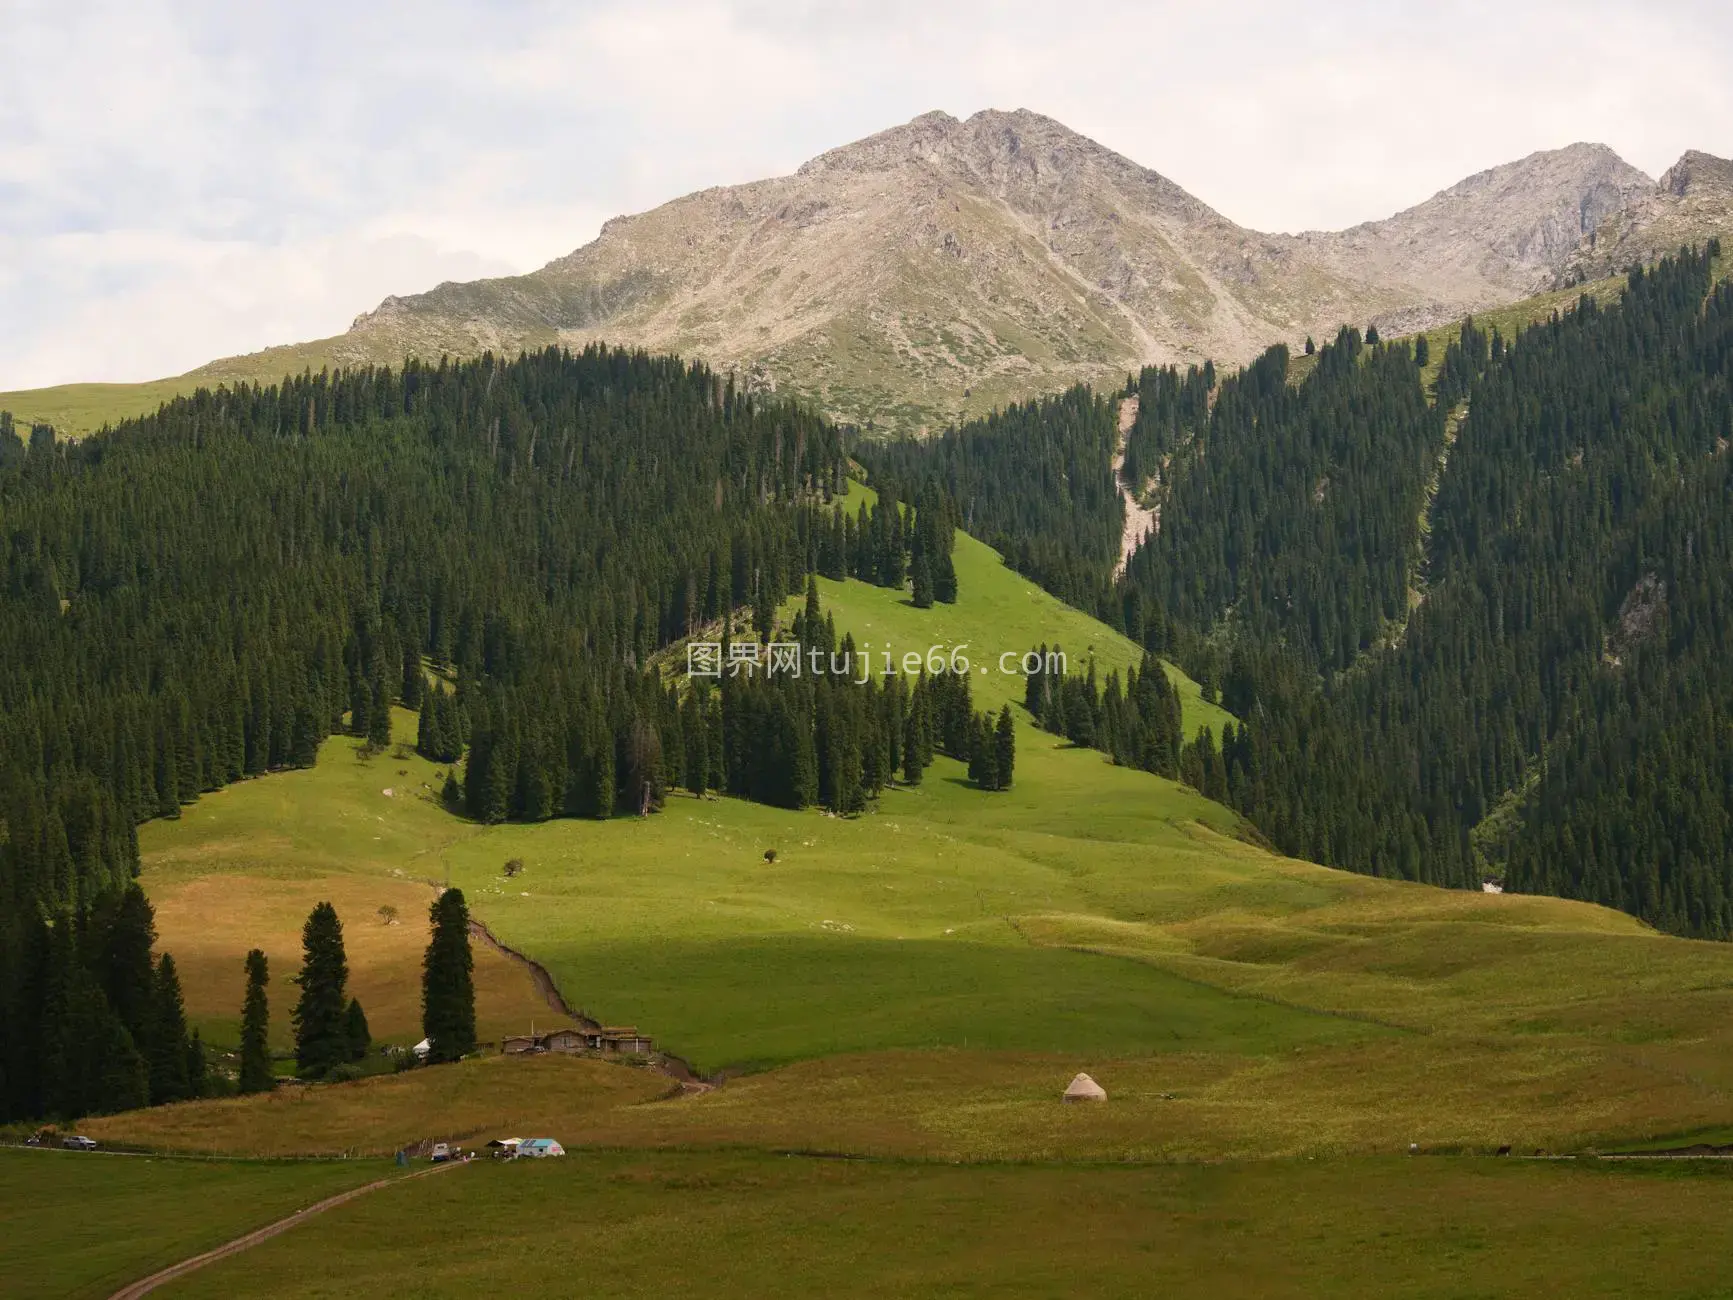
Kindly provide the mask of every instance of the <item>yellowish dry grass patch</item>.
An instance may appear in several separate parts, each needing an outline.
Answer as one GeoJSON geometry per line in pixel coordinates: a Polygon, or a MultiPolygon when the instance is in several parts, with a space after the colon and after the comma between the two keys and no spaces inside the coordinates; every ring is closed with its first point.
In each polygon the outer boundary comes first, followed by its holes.
{"type": "MultiPolygon", "coordinates": [[[[428,939],[427,911],[434,891],[424,884],[401,878],[355,874],[284,878],[218,874],[190,878],[152,889],[161,948],[175,954],[189,1016],[214,1042],[229,1043],[238,1038],[246,950],[261,947],[271,963],[272,1043],[281,1049],[293,1042],[289,1015],[296,991],[290,981],[301,961],[301,928],[315,903],[330,900],[344,922],[350,994],[362,1002],[374,1040],[405,1045],[421,1038],[420,968],[428,939]],[[379,909],[394,908],[395,921],[388,923],[379,909]]],[[[558,1016],[542,1000],[524,969],[485,945],[474,943],[477,1031],[485,1042],[527,1030],[533,1022],[547,1028],[558,1016]]]]}

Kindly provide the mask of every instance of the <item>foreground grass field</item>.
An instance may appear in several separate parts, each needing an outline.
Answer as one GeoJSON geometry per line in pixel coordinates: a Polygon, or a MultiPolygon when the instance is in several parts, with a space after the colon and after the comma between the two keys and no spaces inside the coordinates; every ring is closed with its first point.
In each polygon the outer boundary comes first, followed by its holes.
{"type": "Polygon", "coordinates": [[[201,1162],[41,1150],[0,1149],[0,1291],[9,1297],[106,1296],[123,1284],[342,1191],[390,1174],[387,1162],[201,1162]]]}
{"type": "Polygon", "coordinates": [[[561,1161],[476,1166],[372,1197],[178,1283],[171,1295],[328,1297],[353,1294],[358,1279],[399,1279],[416,1294],[661,1295],[702,1282],[706,1295],[1309,1296],[1723,1296],[1733,1250],[1723,1225],[1733,1181],[1725,1168],[1620,1168],[1428,1158],[1144,1168],[954,1167],[790,1159],[745,1153],[651,1155],[609,1152],[561,1161]]]}

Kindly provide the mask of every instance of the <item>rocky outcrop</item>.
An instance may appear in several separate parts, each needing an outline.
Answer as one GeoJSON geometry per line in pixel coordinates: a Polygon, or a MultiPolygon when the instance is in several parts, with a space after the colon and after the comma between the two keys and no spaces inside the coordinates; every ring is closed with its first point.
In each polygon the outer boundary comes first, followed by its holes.
{"type": "Polygon", "coordinates": [[[1698,151],[1687,151],[1648,191],[1602,220],[1567,261],[1563,279],[1591,279],[1628,269],[1633,263],[1645,263],[1685,245],[1702,244],[1715,237],[1733,249],[1733,162],[1698,151]]]}

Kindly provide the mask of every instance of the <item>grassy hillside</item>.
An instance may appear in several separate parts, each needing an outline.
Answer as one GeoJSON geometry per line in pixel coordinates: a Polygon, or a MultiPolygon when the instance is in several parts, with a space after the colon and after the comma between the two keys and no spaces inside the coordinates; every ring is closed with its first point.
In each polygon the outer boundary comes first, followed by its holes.
{"type": "MultiPolygon", "coordinates": [[[[224,383],[243,382],[270,384],[290,373],[355,362],[341,336],[217,360],[180,376],[135,383],[80,383],[0,393],[0,410],[10,410],[19,421],[49,423],[66,436],[80,436],[121,420],[147,414],[171,398],[224,383]]],[[[843,322],[825,336],[812,356],[780,358],[784,363],[811,369],[824,376],[818,388],[852,409],[868,392],[909,382],[907,374],[895,379],[885,367],[902,358],[875,355],[888,345],[843,322]],[[827,371],[839,365],[861,371],[861,393],[827,371]],[[862,349],[875,354],[870,362],[851,354],[862,349]]],[[[1475,315],[1484,325],[1496,325],[1507,337],[1572,305],[1585,291],[1603,302],[1616,299],[1626,280],[1619,274],[1568,289],[1548,292],[1475,315]]],[[[1033,395],[1026,382],[990,373],[973,386],[970,397],[954,418],[976,417],[1033,395]]],[[[926,428],[935,417],[948,416],[939,397],[924,391],[908,403],[880,411],[884,427],[926,428]]],[[[1458,333],[1459,322],[1425,331],[1431,345],[1431,361],[1424,378],[1430,384],[1442,363],[1444,348],[1458,333]]],[[[1296,349],[1290,363],[1289,382],[1298,383],[1316,362],[1296,349]]],[[[1716,270],[1724,276],[1728,265],[1724,258],[1716,270]]]]}
{"type": "MultiPolygon", "coordinates": [[[[450,817],[432,798],[444,771],[415,757],[360,759],[350,739],[327,741],[317,767],[247,782],[142,829],[146,883],[168,947],[226,972],[255,939],[254,908],[287,928],[313,896],[340,896],[363,1000],[408,1007],[409,953],[368,909],[450,878],[495,932],[548,965],[568,998],[604,1020],[635,1022],[704,1068],[747,1069],[704,1095],[682,1095],[662,1074],[589,1060],[500,1058],[261,1097],[189,1103],[88,1121],[94,1136],[172,1151],[382,1153],[410,1141],[551,1133],[574,1153],[561,1163],[476,1166],[365,1198],[178,1283],[179,1295],[341,1294],[363,1278],[402,1277],[427,1294],[467,1293],[505,1278],[521,1294],[570,1293],[645,1294],[702,1277],[716,1294],[851,1293],[1405,1295],[1539,1295],[1710,1294],[1725,1269],[1726,1167],[1473,1159],[1455,1152],[1538,1152],[1726,1133],[1733,1124],[1733,948],[1662,937],[1626,915],[1560,899],[1446,892],[1279,859],[1246,840],[1234,815],[1167,781],[1115,767],[1019,722],[1016,787],[998,795],[975,790],[948,759],[855,820],[675,794],[657,817],[482,827],[450,817]],[[1064,1106],[1058,1094],[1084,1068],[1109,1090],[1106,1105],[1064,1106]]],[[[901,647],[970,642],[978,703],[1017,697],[993,656],[1045,639],[1123,666],[1133,648],[1004,571],[987,550],[959,537],[960,603],[925,612],[861,583],[823,585],[841,627],[901,647]]],[[[84,1217],[105,1231],[139,1213],[155,1170],[163,1198],[198,1209],[176,1166],[137,1162],[140,1177],[84,1217]]],[[[233,995],[224,981],[191,976],[188,1002],[201,1017],[224,1015],[233,995]]],[[[528,984],[502,980],[484,1022],[530,1016],[528,984]]],[[[61,1285],[77,1267],[29,1242],[18,1265],[61,1285]]],[[[276,1008],[283,1018],[289,957],[277,956],[276,1008]]],[[[1220,721],[1190,690],[1188,724],[1220,721]]],[[[135,1276],[158,1260],[123,1256],[135,1276]]]]}
{"type": "MultiPolygon", "coordinates": [[[[917,652],[924,658],[935,645],[945,657],[960,646],[975,676],[973,691],[977,708],[1023,702],[1023,677],[1001,670],[1015,667],[1025,652],[1043,643],[1064,648],[1071,674],[1083,673],[1093,658],[1100,680],[1116,669],[1122,676],[1142,659],[1142,650],[1135,643],[1095,619],[1056,600],[1033,581],[1008,568],[995,550],[959,531],[953,556],[961,597],[956,604],[916,609],[906,593],[861,582],[818,579],[822,607],[833,614],[839,631],[853,632],[859,648],[880,655],[888,650],[899,664],[906,652],[917,652]]],[[[1215,730],[1232,715],[1202,699],[1199,686],[1170,664],[1167,672],[1182,701],[1185,734],[1192,736],[1203,725],[1215,730]]],[[[852,513],[864,499],[869,508],[878,500],[872,488],[856,483],[841,505],[852,513]]],[[[782,609],[785,623],[801,608],[802,597],[792,597],[782,609]]],[[[882,670],[883,658],[874,658],[874,671],[882,670]]]]}
{"type": "MultiPolygon", "coordinates": [[[[1334,1021],[1221,995],[1141,966],[1032,947],[1017,935],[1014,917],[1030,908],[1095,911],[1099,891],[1125,892],[1151,852],[1171,863],[1213,856],[1193,839],[1198,824],[1234,831],[1233,814],[1170,783],[1119,768],[1024,725],[1016,790],[991,796],[968,786],[960,764],[941,758],[920,788],[890,790],[874,814],[855,820],[677,795],[657,818],[481,827],[452,818],[433,802],[441,770],[416,757],[360,759],[353,740],[329,740],[316,767],[229,789],[141,832],[146,885],[157,905],[163,946],[178,953],[191,1014],[220,1040],[233,1035],[240,954],[266,941],[279,980],[296,968],[298,928],[312,902],[331,896],[348,926],[355,986],[381,1038],[417,1033],[417,973],[429,881],[460,884],[498,936],[548,966],[568,998],[607,1022],[637,1022],[705,1068],[757,1066],[842,1051],[939,1045],[1107,1051],[1125,1043],[1198,1044],[1212,1038],[1260,1047],[1348,1033],[1334,1021]],[[1098,861],[1115,865],[1101,883],[1081,873],[1098,861]],[[396,905],[401,923],[384,926],[376,909],[396,905]],[[526,869],[508,884],[502,864],[516,857],[526,869]]],[[[979,543],[959,538],[958,572],[966,597],[953,609],[919,612],[887,591],[857,583],[827,585],[839,621],[902,645],[974,642],[994,664],[975,678],[981,703],[1021,696],[1021,680],[997,672],[998,626],[1016,654],[1041,639],[1095,648],[1102,670],[1135,662],[1135,646],[1020,580],[979,543]]],[[[548,1018],[523,980],[490,953],[482,953],[484,1037],[548,1018]]],[[[1180,677],[1194,726],[1225,718],[1180,677]]]]}
{"type": "MultiPolygon", "coordinates": [[[[1660,937],[1626,915],[1556,899],[1459,893],[1353,875],[1275,857],[1240,838],[1234,815],[1177,786],[1062,744],[1022,723],[1015,788],[988,795],[942,758],[919,788],[888,790],[875,812],[852,820],[676,794],[655,818],[482,827],[449,817],[432,799],[443,771],[417,758],[358,760],[352,740],[330,740],[316,768],[248,782],[143,829],[144,883],[159,905],[164,944],[223,979],[189,978],[189,1006],[201,1017],[233,1014],[228,975],[253,937],[225,927],[226,909],[181,906],[207,887],[240,901],[298,890],[279,909],[286,943],[310,899],[352,889],[351,934],[396,930],[371,920],[374,900],[451,879],[499,936],[547,965],[569,999],[603,1021],[636,1023],[703,1069],[764,1070],[692,1103],[604,1108],[562,1137],[615,1145],[775,1145],[952,1158],[1157,1158],[1374,1151],[1422,1144],[1561,1148],[1710,1129],[1733,1122],[1733,949],[1660,937]],[[1078,1067],[1098,1074],[1115,1103],[1088,1116],[1055,1109],[1052,1098],[1078,1067]]],[[[988,654],[1046,639],[1127,663],[1132,649],[999,566],[988,551],[959,538],[960,603],[924,612],[862,583],[824,584],[841,626],[911,648],[969,640],[988,654]]],[[[188,1108],[105,1123],[171,1145],[248,1150],[257,1122],[188,1108]]],[[[385,986],[414,978],[408,945],[394,970],[358,960],[356,982],[367,1005],[393,1005],[385,986]]],[[[547,1021],[522,981],[519,1001],[492,1003],[487,1025],[547,1021]]],[[[993,668],[975,677],[978,700],[1011,699],[1021,688],[993,668]]]]}
{"type": "MultiPolygon", "coordinates": [[[[1487,329],[1497,328],[1507,339],[1513,338],[1524,328],[1547,320],[1553,312],[1566,312],[1586,294],[1600,302],[1616,302],[1626,283],[1626,276],[1621,273],[1568,288],[1549,291],[1502,306],[1472,313],[1476,322],[1487,329]]],[[[1419,332],[1429,343],[1429,363],[1422,371],[1423,382],[1429,389],[1442,367],[1446,346],[1459,337],[1461,323],[1459,319],[1448,324],[1419,332]]],[[[1297,385],[1316,366],[1317,356],[1296,352],[1290,358],[1288,381],[1297,385]]],[[[1315,340],[1320,346],[1330,339],[1319,338],[1315,340]]],[[[1412,339],[1415,335],[1392,336],[1412,339]]]]}
{"type": "Polygon", "coordinates": [[[555,1055],[510,1058],[495,1054],[452,1068],[381,1075],[311,1091],[286,1087],[272,1093],[169,1106],[83,1122],[82,1131],[152,1148],[248,1157],[385,1157],[424,1140],[448,1140],[468,1147],[505,1134],[574,1133],[591,1129],[610,1111],[666,1098],[679,1087],[665,1075],[653,1071],[555,1055]]]}
{"type": "Polygon", "coordinates": [[[134,383],[79,383],[0,393],[0,410],[10,411],[20,423],[48,423],[64,436],[82,436],[110,424],[152,413],[162,404],[200,389],[240,382],[274,384],[287,375],[342,364],[332,348],[336,340],[319,341],[275,347],[254,353],[216,361],[179,376],[134,383]]]}

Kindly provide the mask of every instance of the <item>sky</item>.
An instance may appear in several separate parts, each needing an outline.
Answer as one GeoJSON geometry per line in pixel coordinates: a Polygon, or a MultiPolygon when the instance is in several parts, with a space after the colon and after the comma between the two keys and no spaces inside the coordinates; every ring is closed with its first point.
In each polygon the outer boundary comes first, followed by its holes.
{"type": "Polygon", "coordinates": [[[1733,157],[1733,5],[1546,0],[1538,3],[1181,3],[1068,0],[1065,4],[636,0],[619,2],[202,0],[0,0],[0,41],[9,71],[0,84],[0,390],[91,380],[138,380],[177,374],[214,358],[337,333],[388,294],[419,292],[441,281],[528,271],[589,241],[608,216],[642,210],[696,189],[788,173],[810,156],[937,108],[962,118],[984,108],[1037,110],[1163,174],[1238,223],[1265,231],[1337,228],[1388,215],[1486,167],[1580,140],[1602,141],[1654,177],[1689,147],[1733,157]]]}

